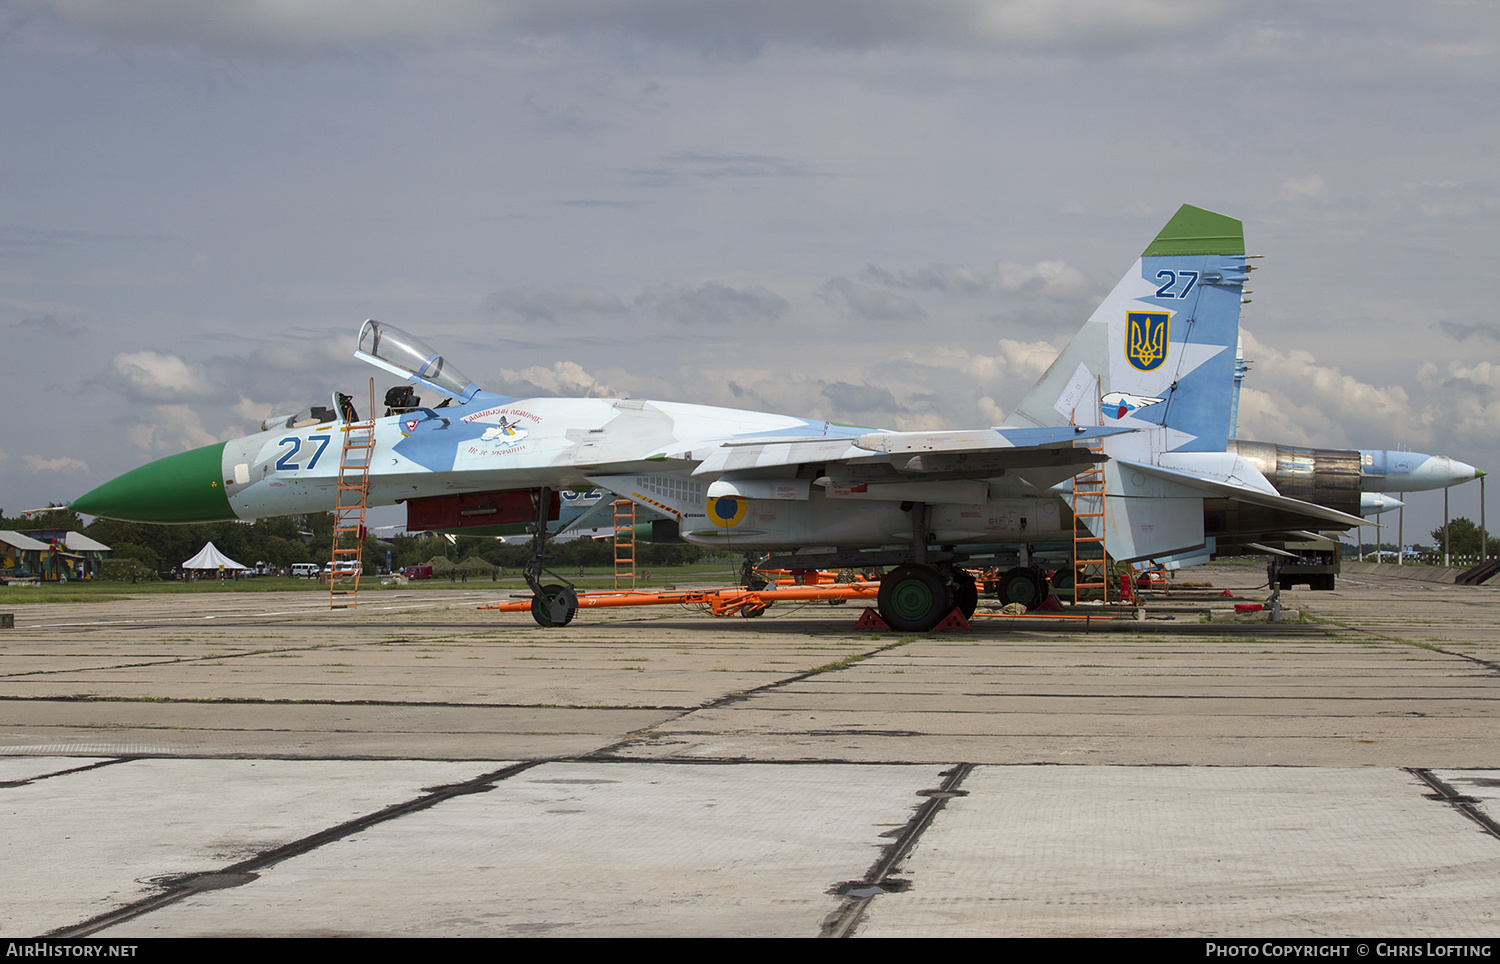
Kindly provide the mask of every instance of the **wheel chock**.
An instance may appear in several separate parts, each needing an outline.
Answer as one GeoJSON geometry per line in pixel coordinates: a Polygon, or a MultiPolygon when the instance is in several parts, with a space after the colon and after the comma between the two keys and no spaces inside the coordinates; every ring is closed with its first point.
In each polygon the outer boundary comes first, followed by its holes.
{"type": "Polygon", "coordinates": [[[1218,598],[1235,598],[1232,593],[1230,589],[1225,589],[1220,593],[1218,598]]]}
{"type": "Polygon", "coordinates": [[[1038,611],[1049,611],[1062,612],[1062,607],[1059,598],[1055,593],[1047,596],[1037,608],[1038,611]]]}
{"type": "Polygon", "coordinates": [[[884,631],[889,631],[890,627],[872,607],[865,607],[862,614],[855,624],[854,629],[884,631]]]}
{"type": "Polygon", "coordinates": [[[971,630],[971,625],[960,609],[956,608],[940,622],[935,626],[933,630],[971,630]]]}

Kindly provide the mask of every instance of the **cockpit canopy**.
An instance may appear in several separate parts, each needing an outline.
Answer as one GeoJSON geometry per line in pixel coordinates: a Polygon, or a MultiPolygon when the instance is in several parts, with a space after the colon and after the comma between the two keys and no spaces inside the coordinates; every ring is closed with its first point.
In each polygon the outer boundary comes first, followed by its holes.
{"type": "Polygon", "coordinates": [[[313,405],[292,416],[274,416],[261,422],[261,431],[282,430],[293,430],[327,424],[340,420],[340,415],[344,423],[351,423],[359,420],[351,397],[342,393],[335,392],[327,405],[313,405]]]}
{"type": "Polygon", "coordinates": [[[361,329],[355,356],[382,369],[407,379],[415,384],[430,388],[460,402],[469,400],[479,389],[474,383],[441,355],[417,338],[398,328],[372,319],[365,322],[361,329]]]}
{"type": "Polygon", "coordinates": [[[266,420],[262,423],[262,430],[270,430],[274,428],[282,428],[290,430],[334,422],[336,415],[335,410],[327,405],[314,405],[290,417],[277,416],[266,420]]]}

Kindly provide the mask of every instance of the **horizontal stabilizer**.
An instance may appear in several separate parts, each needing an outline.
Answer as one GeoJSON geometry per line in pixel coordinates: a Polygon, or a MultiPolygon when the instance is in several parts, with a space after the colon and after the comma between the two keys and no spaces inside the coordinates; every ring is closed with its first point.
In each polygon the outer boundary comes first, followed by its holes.
{"type": "Polygon", "coordinates": [[[1342,529],[1373,524],[1356,516],[1247,486],[1212,480],[1192,473],[1139,462],[1123,461],[1118,463],[1123,471],[1134,471],[1199,490],[1206,496],[1233,500],[1306,517],[1304,528],[1335,528],[1342,529]]]}
{"type": "Polygon", "coordinates": [[[1294,559],[1298,558],[1297,554],[1292,552],[1270,546],[1257,543],[1244,543],[1245,547],[1267,554],[1294,559]]]}

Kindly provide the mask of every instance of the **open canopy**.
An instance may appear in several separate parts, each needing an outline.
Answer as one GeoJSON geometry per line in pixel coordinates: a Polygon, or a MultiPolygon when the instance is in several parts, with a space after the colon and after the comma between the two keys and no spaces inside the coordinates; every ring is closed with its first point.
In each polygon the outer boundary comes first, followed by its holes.
{"type": "Polygon", "coordinates": [[[183,569],[199,569],[216,570],[220,568],[238,570],[243,570],[249,568],[224,555],[210,541],[193,557],[182,564],[183,569]]]}
{"type": "Polygon", "coordinates": [[[477,386],[440,354],[415,337],[400,329],[371,319],[366,321],[361,329],[355,354],[357,358],[407,379],[417,385],[433,389],[460,402],[468,401],[478,390],[477,386]]]}

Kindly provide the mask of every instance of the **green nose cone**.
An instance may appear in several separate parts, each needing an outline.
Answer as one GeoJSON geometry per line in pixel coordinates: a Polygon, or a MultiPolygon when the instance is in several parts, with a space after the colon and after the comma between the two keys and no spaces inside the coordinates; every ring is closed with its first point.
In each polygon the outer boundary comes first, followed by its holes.
{"type": "Polygon", "coordinates": [[[197,523],[234,520],[235,515],[228,502],[221,470],[224,442],[160,459],[126,473],[94,489],[71,503],[72,510],[85,514],[138,523],[197,523]]]}

